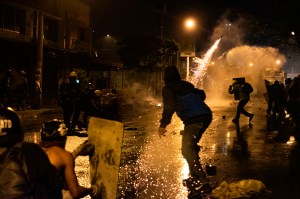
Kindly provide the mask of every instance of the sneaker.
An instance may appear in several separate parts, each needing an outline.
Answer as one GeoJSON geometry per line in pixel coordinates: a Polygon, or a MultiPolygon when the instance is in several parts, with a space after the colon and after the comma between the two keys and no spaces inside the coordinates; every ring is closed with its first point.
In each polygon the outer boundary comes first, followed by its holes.
{"type": "Polygon", "coordinates": [[[231,121],[234,123],[238,124],[239,123],[239,119],[235,118],[231,121]]]}
{"type": "Polygon", "coordinates": [[[251,122],[254,116],[254,114],[251,114],[250,118],[249,116],[249,122],[251,122]]]}
{"type": "Polygon", "coordinates": [[[202,194],[204,193],[208,193],[212,191],[212,189],[209,183],[207,182],[201,182],[200,180],[192,179],[194,178],[189,178],[184,180],[183,181],[183,185],[185,186],[193,192],[197,192],[202,194]]]}
{"type": "Polygon", "coordinates": [[[195,190],[202,193],[202,194],[205,193],[209,193],[213,190],[212,189],[209,183],[202,183],[198,182],[200,183],[195,184],[195,190]]]}

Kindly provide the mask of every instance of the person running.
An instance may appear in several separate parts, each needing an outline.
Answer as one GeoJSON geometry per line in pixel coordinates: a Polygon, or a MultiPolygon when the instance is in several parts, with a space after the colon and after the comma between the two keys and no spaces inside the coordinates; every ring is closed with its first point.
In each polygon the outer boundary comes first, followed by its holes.
{"type": "Polygon", "coordinates": [[[182,134],[182,146],[181,151],[188,164],[190,173],[190,177],[184,180],[184,184],[193,191],[198,191],[199,194],[211,192],[211,187],[204,171],[201,165],[199,156],[200,148],[198,144],[203,134],[210,124],[212,120],[212,111],[204,102],[206,96],[204,91],[197,89],[190,83],[181,79],[178,69],[174,66],[170,66],[165,69],[164,78],[165,85],[162,90],[163,104],[163,110],[158,131],[159,137],[165,136],[167,131],[166,126],[171,123],[172,116],[175,112],[184,123],[184,130],[182,134]]]}
{"type": "Polygon", "coordinates": [[[254,92],[253,91],[251,84],[245,81],[245,78],[235,78],[234,81],[235,82],[231,85],[230,85],[228,90],[229,94],[233,94],[235,95],[235,99],[239,100],[239,101],[235,118],[231,121],[237,124],[239,124],[240,114],[242,114],[248,117],[249,119],[249,123],[251,122],[254,116],[254,114],[247,112],[244,108],[249,101],[250,99],[250,93],[254,92]]]}

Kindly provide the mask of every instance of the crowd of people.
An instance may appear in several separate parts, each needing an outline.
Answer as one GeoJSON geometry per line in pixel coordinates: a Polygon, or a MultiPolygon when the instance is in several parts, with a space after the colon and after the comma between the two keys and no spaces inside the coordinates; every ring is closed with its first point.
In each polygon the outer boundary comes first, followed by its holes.
{"type": "MultiPolygon", "coordinates": [[[[79,125],[79,115],[83,111],[83,123],[87,124],[90,116],[100,117],[106,119],[120,121],[121,117],[119,110],[119,103],[114,88],[111,92],[103,93],[101,90],[97,89],[90,83],[86,86],[80,85],[77,78],[77,74],[74,70],[63,84],[62,82],[59,91],[59,103],[63,110],[64,120],[59,120],[55,119],[44,123],[41,129],[41,142],[37,144],[24,142],[24,135],[22,121],[18,114],[9,106],[13,105],[10,97],[9,92],[2,93],[4,98],[3,102],[0,107],[0,198],[36,198],[55,199],[80,198],[89,195],[93,198],[100,197],[101,191],[101,187],[95,184],[88,187],[84,187],[79,185],[75,171],[75,158],[81,155],[88,155],[92,156],[94,152],[94,146],[86,141],[76,148],[72,153],[68,152],[65,148],[67,136],[71,132],[75,130],[75,126],[79,125]]],[[[18,81],[12,78],[25,79],[26,74],[22,70],[19,75],[11,76],[6,76],[10,78],[2,78],[5,86],[1,89],[9,90],[9,83],[18,81]]],[[[24,99],[25,88],[20,87],[17,99],[24,99]]],[[[16,107],[24,110],[24,101],[20,101],[16,107]]]]}
{"type": "Polygon", "coordinates": [[[277,123],[285,125],[286,119],[291,119],[292,121],[291,129],[291,133],[297,141],[300,141],[300,75],[293,78],[286,78],[284,82],[281,82],[277,80],[273,82],[265,81],[268,97],[268,101],[267,116],[270,120],[275,120],[280,122],[277,123]]]}
{"type": "Polygon", "coordinates": [[[27,77],[26,71],[23,70],[17,71],[13,68],[9,68],[5,73],[0,74],[0,105],[7,107],[15,107],[18,112],[24,110],[28,107],[36,109],[41,108],[41,99],[40,101],[42,90],[39,82],[40,80],[38,75],[36,75],[36,79],[34,83],[30,87],[27,77]]]}
{"type": "Polygon", "coordinates": [[[92,116],[110,120],[118,121],[122,120],[121,116],[120,101],[119,97],[117,97],[115,88],[109,92],[105,92],[98,89],[91,83],[84,85],[81,84],[78,78],[77,72],[72,71],[67,79],[60,85],[59,92],[59,104],[63,111],[63,118],[67,128],[68,127],[70,135],[74,131],[83,129],[88,127],[88,118],[92,116]],[[82,121],[79,121],[81,113],[83,113],[83,117],[82,121]]]}
{"type": "MultiPolygon", "coordinates": [[[[74,170],[75,166],[74,162],[77,156],[93,154],[94,146],[86,141],[71,153],[65,150],[66,136],[71,132],[83,126],[87,127],[89,117],[93,116],[110,120],[121,121],[120,102],[116,95],[116,90],[106,93],[102,90],[95,88],[92,83],[81,85],[76,72],[72,71],[67,79],[59,87],[59,104],[63,110],[63,120],[52,120],[43,124],[41,131],[41,143],[37,144],[23,142],[24,136],[22,121],[14,110],[8,107],[9,93],[4,93],[6,101],[2,101],[4,105],[0,110],[0,198],[65,198],[69,196],[73,198],[79,198],[88,195],[95,197],[101,193],[101,187],[94,185],[90,187],[83,187],[79,185],[74,170]],[[83,112],[83,122],[79,122],[80,113],[83,112]]],[[[188,163],[190,174],[189,178],[182,182],[189,188],[189,195],[195,197],[213,191],[201,163],[199,155],[200,150],[199,141],[212,121],[213,114],[210,108],[205,102],[206,96],[205,91],[194,87],[191,83],[182,80],[176,66],[170,66],[165,69],[164,79],[165,85],[162,91],[163,109],[158,132],[160,138],[166,136],[166,128],[171,122],[173,114],[177,114],[184,124],[184,129],[181,133],[182,137],[181,153],[188,163]]],[[[268,97],[267,116],[273,115],[284,120],[289,114],[294,122],[294,127],[292,133],[297,141],[300,141],[300,74],[293,79],[287,78],[284,83],[276,80],[273,82],[265,81],[268,97]]],[[[249,124],[255,115],[244,108],[249,101],[254,88],[243,78],[234,78],[233,84],[229,86],[228,93],[234,95],[235,100],[239,100],[235,117],[232,121],[238,125],[241,113],[249,118],[249,124]]],[[[21,71],[19,77],[25,79],[26,73],[21,71]]],[[[21,101],[17,108],[22,109],[25,102],[21,101]]],[[[8,77],[6,84],[10,82],[8,77]]]]}

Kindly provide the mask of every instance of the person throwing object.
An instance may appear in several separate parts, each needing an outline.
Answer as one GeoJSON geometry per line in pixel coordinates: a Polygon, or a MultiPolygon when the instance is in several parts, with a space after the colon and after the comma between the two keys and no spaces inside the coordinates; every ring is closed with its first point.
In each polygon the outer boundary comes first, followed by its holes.
{"type": "Polygon", "coordinates": [[[182,147],[181,151],[188,164],[190,172],[190,177],[183,182],[192,190],[197,190],[198,193],[206,193],[211,192],[211,187],[204,171],[200,163],[200,156],[199,158],[200,147],[198,144],[203,134],[210,124],[212,120],[212,111],[204,102],[206,95],[204,91],[196,88],[189,82],[181,80],[180,74],[175,66],[170,66],[165,69],[164,77],[165,85],[162,90],[163,104],[163,110],[158,133],[160,137],[165,136],[167,131],[166,126],[171,123],[172,116],[175,112],[184,123],[184,130],[182,134],[182,147]]]}

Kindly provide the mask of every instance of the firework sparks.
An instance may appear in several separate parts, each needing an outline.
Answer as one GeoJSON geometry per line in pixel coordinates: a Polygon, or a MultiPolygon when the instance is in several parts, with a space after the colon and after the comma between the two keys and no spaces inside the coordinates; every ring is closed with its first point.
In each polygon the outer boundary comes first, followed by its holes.
{"type": "Polygon", "coordinates": [[[195,57],[194,62],[198,64],[198,67],[194,70],[192,75],[188,78],[191,83],[195,86],[200,85],[198,84],[202,83],[203,77],[205,76],[207,69],[207,65],[211,59],[211,58],[213,54],[217,48],[222,37],[220,37],[212,46],[205,54],[203,57],[203,59],[201,59],[197,57],[195,57]]]}

